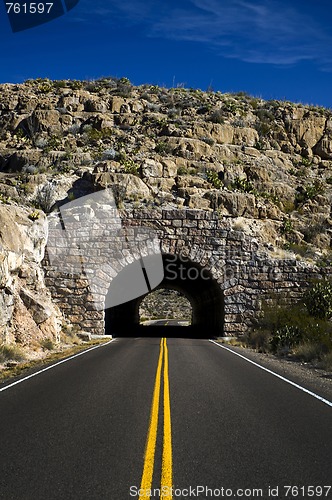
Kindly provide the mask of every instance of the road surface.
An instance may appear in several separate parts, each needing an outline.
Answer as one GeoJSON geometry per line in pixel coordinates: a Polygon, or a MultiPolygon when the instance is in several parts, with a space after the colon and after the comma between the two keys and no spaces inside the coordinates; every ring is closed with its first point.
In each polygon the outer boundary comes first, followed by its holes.
{"type": "Polygon", "coordinates": [[[14,385],[10,382],[0,385],[0,499],[12,500],[120,500],[150,498],[148,490],[153,489],[151,499],[270,498],[332,498],[332,427],[332,405],[263,370],[231,352],[205,339],[121,338],[85,353],[14,385]],[[165,493],[159,497],[158,488],[165,493]]]}

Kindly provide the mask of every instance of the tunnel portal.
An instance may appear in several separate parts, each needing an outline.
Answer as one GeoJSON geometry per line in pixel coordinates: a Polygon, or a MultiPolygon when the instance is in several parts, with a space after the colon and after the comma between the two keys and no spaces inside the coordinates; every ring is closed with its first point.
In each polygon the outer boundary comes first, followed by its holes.
{"type": "MultiPolygon", "coordinates": [[[[162,281],[154,290],[163,289],[170,289],[178,291],[188,299],[192,307],[192,321],[190,326],[167,326],[167,335],[163,329],[163,335],[171,336],[206,338],[210,338],[222,335],[224,318],[223,294],[220,287],[208,269],[184,257],[171,254],[163,254],[164,277],[162,281]]],[[[105,333],[115,337],[152,336],[161,336],[160,326],[151,325],[147,326],[140,325],[139,307],[142,301],[148,293],[135,299],[113,307],[105,311],[105,333]]],[[[121,273],[125,273],[130,277],[130,264],[114,279],[121,281],[121,273]]]]}

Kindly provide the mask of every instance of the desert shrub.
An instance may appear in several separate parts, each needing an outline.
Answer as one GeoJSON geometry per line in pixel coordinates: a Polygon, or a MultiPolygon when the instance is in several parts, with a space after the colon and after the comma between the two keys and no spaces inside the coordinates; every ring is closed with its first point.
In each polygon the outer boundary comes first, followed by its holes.
{"type": "Polygon", "coordinates": [[[9,199],[11,198],[0,193],[0,203],[5,204],[9,204],[11,199],[9,199]]]}
{"type": "Polygon", "coordinates": [[[324,184],[320,181],[316,180],[314,183],[306,186],[300,186],[297,188],[297,192],[295,196],[295,203],[297,206],[309,200],[314,200],[316,199],[318,195],[323,195],[325,192],[325,188],[324,184]]]}
{"type": "Polygon", "coordinates": [[[50,339],[45,339],[40,342],[41,347],[45,350],[50,350],[48,351],[54,350],[55,347],[53,341],[50,339]]]}
{"type": "Polygon", "coordinates": [[[52,82],[55,89],[66,88],[69,86],[68,82],[65,80],[56,80],[52,82]]]}
{"type": "MultiPolygon", "coordinates": [[[[284,249],[288,251],[293,252],[298,256],[303,257],[308,257],[310,254],[310,249],[306,243],[298,243],[288,242],[284,245],[284,249]]],[[[293,233],[289,233],[290,235],[293,233]]]]}
{"type": "Polygon", "coordinates": [[[276,304],[263,307],[263,314],[256,329],[270,334],[269,347],[272,352],[279,352],[283,350],[289,351],[304,343],[320,345],[321,353],[332,348],[332,323],[325,318],[319,318],[312,316],[303,300],[295,304],[280,305],[276,304]]]}
{"type": "Polygon", "coordinates": [[[81,127],[80,123],[74,123],[73,125],[68,128],[68,133],[73,135],[74,136],[78,135],[80,131],[81,127]]]}
{"type": "Polygon", "coordinates": [[[201,140],[210,146],[214,146],[215,142],[215,140],[210,137],[206,136],[202,137],[199,139],[201,140]]]}
{"type": "Polygon", "coordinates": [[[219,177],[218,172],[217,172],[213,170],[208,170],[206,174],[208,182],[209,182],[217,189],[218,189],[222,188],[223,184],[220,178],[219,177]]]}
{"type": "Polygon", "coordinates": [[[108,139],[112,137],[113,132],[111,128],[106,128],[99,130],[98,130],[94,128],[90,125],[85,125],[83,129],[84,134],[83,137],[87,144],[94,143],[99,142],[97,141],[108,139]]]}
{"type": "Polygon", "coordinates": [[[308,362],[318,359],[323,355],[324,351],[323,345],[314,341],[301,341],[293,350],[293,354],[298,358],[303,361],[308,362]]]}
{"type": "Polygon", "coordinates": [[[118,153],[112,148],[105,150],[102,154],[102,160],[115,160],[117,156],[118,153]]]}
{"type": "Polygon", "coordinates": [[[70,88],[74,90],[78,90],[83,88],[84,87],[84,83],[82,81],[76,80],[70,80],[69,83],[70,88]]]}
{"type": "Polygon", "coordinates": [[[254,194],[255,190],[253,184],[245,178],[236,177],[234,181],[232,182],[231,187],[232,189],[241,191],[241,192],[254,194]]]}
{"type": "Polygon", "coordinates": [[[35,221],[39,219],[40,219],[40,213],[36,210],[32,212],[28,215],[28,217],[31,221],[35,221]]]}
{"type": "Polygon", "coordinates": [[[53,182],[47,182],[44,186],[39,186],[37,192],[36,196],[34,200],[34,205],[38,208],[42,210],[46,213],[49,213],[54,203],[54,201],[56,186],[53,182]]]}
{"type": "Polygon", "coordinates": [[[124,172],[128,174],[139,175],[140,165],[136,163],[135,162],[134,160],[126,157],[122,157],[119,161],[122,166],[123,166],[124,170],[124,172]]]}
{"type": "Polygon", "coordinates": [[[274,331],[271,339],[270,344],[272,351],[277,351],[277,350],[285,347],[290,348],[299,343],[302,339],[302,333],[300,329],[295,325],[290,324],[286,324],[278,328],[274,331]]]}
{"type": "Polygon", "coordinates": [[[285,235],[290,233],[293,232],[293,224],[290,218],[288,218],[284,217],[281,225],[279,230],[282,235],[285,235]]]}
{"type": "Polygon", "coordinates": [[[5,362],[10,360],[13,361],[22,361],[26,358],[25,357],[23,353],[19,347],[15,345],[2,344],[1,346],[0,344],[0,362],[5,362]]]}
{"type": "Polygon", "coordinates": [[[257,350],[261,352],[268,352],[270,349],[270,344],[271,334],[268,330],[260,329],[254,329],[245,335],[242,340],[247,346],[257,350]]]}
{"type": "Polygon", "coordinates": [[[219,124],[223,124],[225,120],[225,114],[223,110],[219,109],[220,110],[216,110],[211,113],[208,119],[210,121],[213,123],[219,124]]]}
{"type": "Polygon", "coordinates": [[[329,281],[320,281],[305,293],[304,298],[304,302],[308,311],[310,315],[316,318],[325,319],[332,317],[332,283],[329,281]]]}
{"type": "Polygon", "coordinates": [[[263,122],[258,122],[255,126],[256,129],[260,137],[261,136],[268,136],[272,130],[272,126],[270,122],[262,121],[263,122]]]}
{"type": "Polygon", "coordinates": [[[331,351],[323,355],[321,361],[321,368],[326,369],[324,370],[332,371],[332,349],[331,351]]]}
{"type": "Polygon", "coordinates": [[[165,141],[160,141],[156,144],[155,148],[155,152],[159,154],[164,155],[171,154],[173,150],[172,149],[171,145],[165,141]]]}
{"type": "Polygon", "coordinates": [[[179,166],[177,170],[177,175],[184,175],[188,174],[188,168],[184,166],[179,166]]]}

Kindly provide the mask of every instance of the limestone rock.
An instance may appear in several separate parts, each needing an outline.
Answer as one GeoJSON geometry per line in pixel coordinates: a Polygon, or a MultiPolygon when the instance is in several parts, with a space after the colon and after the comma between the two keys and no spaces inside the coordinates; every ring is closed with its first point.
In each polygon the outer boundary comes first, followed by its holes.
{"type": "Polygon", "coordinates": [[[61,326],[61,313],[51,302],[49,293],[45,286],[43,279],[43,274],[39,266],[43,258],[47,237],[47,226],[45,218],[41,216],[41,220],[33,221],[28,218],[29,212],[18,207],[0,204],[0,343],[16,340],[25,345],[31,344],[32,340],[50,334],[57,341],[61,326]],[[44,324],[44,331],[40,330],[39,325],[48,322],[51,326],[48,330],[44,324]]]}
{"type": "Polygon", "coordinates": [[[81,331],[83,332],[79,332],[75,335],[77,335],[77,337],[86,342],[92,341],[91,340],[91,333],[87,332],[85,332],[81,331]]]}
{"type": "Polygon", "coordinates": [[[177,174],[177,166],[175,162],[171,159],[164,159],[160,161],[163,167],[163,177],[169,178],[175,178],[177,174]]]}
{"type": "Polygon", "coordinates": [[[159,162],[152,159],[147,159],[142,163],[141,168],[143,177],[149,178],[150,177],[162,177],[163,175],[163,165],[159,162]]]}
{"type": "Polygon", "coordinates": [[[111,188],[115,191],[116,197],[120,200],[124,198],[129,197],[148,198],[150,194],[150,191],[147,185],[138,177],[132,174],[126,174],[106,172],[106,173],[95,174],[93,177],[94,182],[97,187],[105,189],[106,188],[111,188]]]}
{"type": "Polygon", "coordinates": [[[20,291],[20,296],[23,302],[27,308],[30,312],[34,320],[37,325],[44,322],[49,319],[52,314],[52,310],[49,304],[48,304],[37,296],[33,294],[24,288],[22,287],[20,291]]]}
{"type": "Polygon", "coordinates": [[[252,147],[259,141],[259,137],[258,133],[255,129],[249,128],[243,127],[245,128],[235,128],[234,130],[233,143],[237,145],[245,145],[251,147],[252,147]]]}
{"type": "Polygon", "coordinates": [[[256,206],[255,196],[250,194],[246,194],[238,192],[220,191],[213,190],[207,192],[204,197],[211,201],[212,208],[218,210],[221,215],[229,215],[235,217],[258,217],[258,210],[256,206]]]}
{"type": "Polygon", "coordinates": [[[332,160],[332,131],[330,131],[326,134],[325,134],[315,147],[313,149],[314,153],[318,155],[324,160],[332,160]]]}

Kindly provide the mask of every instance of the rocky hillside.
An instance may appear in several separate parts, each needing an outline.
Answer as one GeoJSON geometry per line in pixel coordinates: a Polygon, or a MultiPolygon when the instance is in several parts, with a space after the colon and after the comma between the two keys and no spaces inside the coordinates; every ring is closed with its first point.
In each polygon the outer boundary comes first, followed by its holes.
{"type": "Polygon", "coordinates": [[[111,78],[93,82],[35,80],[19,85],[0,85],[0,198],[3,203],[14,202],[49,211],[55,201],[74,198],[89,191],[112,186],[120,206],[140,206],[150,204],[161,206],[185,206],[219,211],[220,217],[233,217],[245,231],[257,233],[265,243],[293,251],[304,257],[328,255],[330,249],[332,176],[332,112],[326,109],[278,101],[267,101],[244,94],[207,93],[192,89],[167,89],[151,86],[133,87],[127,79],[115,80],[111,78]]]}
{"type": "MultiPolygon", "coordinates": [[[[234,226],[259,239],[264,247],[276,255],[287,251],[321,265],[329,264],[331,255],[332,143],[332,110],[281,101],[267,101],[244,94],[224,94],[183,88],[167,89],[149,85],[135,87],[126,79],[107,78],[93,82],[34,80],[18,85],[0,84],[0,266],[0,341],[11,339],[16,325],[23,322],[15,320],[25,306],[34,322],[32,330],[44,332],[43,324],[54,321],[58,313],[48,308],[48,319],[41,323],[35,318],[31,303],[47,301],[47,289],[37,299],[43,284],[41,265],[44,216],[58,203],[74,199],[86,193],[112,186],[119,208],[139,208],[144,206],[197,208],[216,211],[233,222],[234,226]]],[[[49,332],[56,337],[56,327],[52,326],[49,332]]]]}

